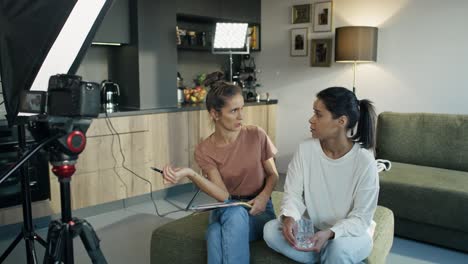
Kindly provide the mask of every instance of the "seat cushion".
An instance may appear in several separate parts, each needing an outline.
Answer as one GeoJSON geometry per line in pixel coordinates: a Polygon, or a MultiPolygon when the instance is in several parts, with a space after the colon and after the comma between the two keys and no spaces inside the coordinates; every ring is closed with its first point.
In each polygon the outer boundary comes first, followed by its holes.
{"type": "Polygon", "coordinates": [[[377,148],[376,146],[377,157],[393,161],[413,164],[468,172],[468,115],[441,114],[425,113],[404,113],[384,112],[379,115],[377,125],[377,148]]]}
{"type": "Polygon", "coordinates": [[[461,231],[468,232],[468,172],[451,170],[394,162],[390,171],[380,173],[380,185],[379,204],[390,208],[394,213],[396,217],[438,226],[450,228],[461,231]]]}

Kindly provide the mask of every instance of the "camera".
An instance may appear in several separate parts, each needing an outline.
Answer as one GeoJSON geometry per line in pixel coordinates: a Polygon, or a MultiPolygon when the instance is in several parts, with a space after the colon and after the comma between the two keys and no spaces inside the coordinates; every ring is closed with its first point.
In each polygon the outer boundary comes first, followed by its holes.
{"type": "Polygon", "coordinates": [[[25,91],[21,97],[19,112],[35,114],[42,114],[50,116],[62,116],[74,118],[78,117],[87,118],[94,118],[99,115],[100,107],[100,91],[99,84],[91,82],[82,81],[81,77],[76,75],[58,74],[50,77],[49,82],[48,92],[38,91],[25,91]]]}

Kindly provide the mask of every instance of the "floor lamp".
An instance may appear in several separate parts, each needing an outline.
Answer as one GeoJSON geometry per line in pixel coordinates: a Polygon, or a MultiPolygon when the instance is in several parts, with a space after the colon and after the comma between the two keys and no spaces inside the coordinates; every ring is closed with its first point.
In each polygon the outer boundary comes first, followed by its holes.
{"type": "Polygon", "coordinates": [[[233,70],[233,61],[232,54],[249,54],[249,43],[247,34],[248,28],[248,23],[216,23],[215,33],[214,38],[212,49],[212,54],[229,54],[230,76],[230,81],[232,84],[233,70]]]}
{"type": "Polygon", "coordinates": [[[376,62],[377,56],[378,27],[358,26],[347,26],[336,28],[335,39],[335,62],[344,63],[353,63],[353,93],[356,93],[356,67],[358,63],[376,62]]]}

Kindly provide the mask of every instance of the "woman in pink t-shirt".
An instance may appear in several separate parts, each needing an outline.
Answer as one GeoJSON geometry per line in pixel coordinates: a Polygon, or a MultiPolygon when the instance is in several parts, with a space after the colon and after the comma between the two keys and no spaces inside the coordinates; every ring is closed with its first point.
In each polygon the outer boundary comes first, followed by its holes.
{"type": "Polygon", "coordinates": [[[274,157],[277,151],[275,147],[263,129],[253,126],[242,126],[244,100],[239,86],[217,81],[211,87],[206,100],[206,107],[214,123],[215,131],[197,146],[195,153],[195,158],[204,175],[200,175],[190,168],[174,168],[167,166],[163,169],[165,180],[175,183],[187,177],[203,191],[219,201],[245,201],[253,205],[250,210],[240,206],[236,206],[212,210],[210,217],[210,222],[206,234],[208,254],[208,263],[249,263],[249,241],[261,239],[264,224],[275,217],[270,197],[278,178],[274,157]]]}

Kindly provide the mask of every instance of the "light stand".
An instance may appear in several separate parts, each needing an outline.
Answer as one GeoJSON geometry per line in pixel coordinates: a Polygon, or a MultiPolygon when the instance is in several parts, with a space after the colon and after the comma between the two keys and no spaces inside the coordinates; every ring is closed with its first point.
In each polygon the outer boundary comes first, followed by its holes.
{"type": "Polygon", "coordinates": [[[249,42],[250,39],[247,35],[248,23],[216,23],[216,27],[212,49],[212,54],[228,54],[229,56],[230,80],[231,84],[233,80],[233,54],[250,54],[250,47],[249,42]]]}
{"type": "Polygon", "coordinates": [[[19,123],[17,126],[18,130],[19,156],[20,158],[13,168],[12,168],[0,178],[0,184],[19,169],[21,180],[22,207],[23,213],[23,225],[22,230],[13,241],[0,257],[0,263],[2,263],[19,243],[24,238],[25,243],[27,263],[37,263],[37,259],[34,241],[38,241],[42,246],[46,247],[47,245],[46,241],[36,234],[33,227],[32,218],[30,183],[30,180],[27,166],[21,166],[25,163],[38,151],[44,146],[57,138],[55,137],[44,141],[28,153],[26,151],[26,140],[24,120],[18,119],[19,123]]]}

